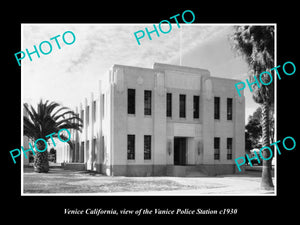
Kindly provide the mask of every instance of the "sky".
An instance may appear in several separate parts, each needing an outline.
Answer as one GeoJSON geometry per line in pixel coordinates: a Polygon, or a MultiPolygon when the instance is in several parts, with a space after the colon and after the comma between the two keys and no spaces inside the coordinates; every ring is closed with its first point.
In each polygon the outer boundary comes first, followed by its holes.
{"type": "MultiPolygon", "coordinates": [[[[98,80],[106,79],[108,70],[115,64],[151,68],[155,62],[209,69],[211,76],[235,79],[245,81],[248,75],[248,67],[244,60],[232,50],[229,40],[229,36],[233,31],[233,27],[229,25],[193,24],[181,24],[179,29],[175,22],[172,26],[172,30],[167,34],[161,34],[158,38],[154,32],[151,36],[152,40],[148,39],[147,35],[141,40],[141,46],[137,42],[133,33],[140,30],[153,29],[153,24],[22,24],[21,51],[26,49],[30,52],[34,51],[34,45],[38,47],[42,41],[49,41],[52,45],[52,52],[47,55],[40,54],[40,58],[35,54],[31,54],[32,62],[27,56],[21,61],[22,91],[23,101],[35,105],[41,99],[55,101],[63,105],[74,109],[80,102],[84,102],[84,97],[89,97],[91,92],[96,92],[98,88],[98,80]],[[72,45],[66,45],[62,39],[62,35],[67,31],[71,31],[75,34],[76,40],[72,45]],[[60,35],[57,39],[60,44],[61,49],[58,48],[54,40],[50,41],[50,38],[60,35]]],[[[250,91],[247,87],[245,91],[246,105],[245,123],[250,114],[254,112],[259,105],[253,101],[250,91]]],[[[65,37],[68,42],[72,41],[72,36],[67,33],[65,37]]],[[[49,50],[46,43],[42,46],[45,53],[49,50]]],[[[169,28],[162,26],[163,31],[169,28]]]]}

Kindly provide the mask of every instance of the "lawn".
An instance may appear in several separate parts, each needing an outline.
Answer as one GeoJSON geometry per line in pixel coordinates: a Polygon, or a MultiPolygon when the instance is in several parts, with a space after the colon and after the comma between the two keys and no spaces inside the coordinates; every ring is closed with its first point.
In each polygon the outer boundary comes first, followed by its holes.
{"type": "Polygon", "coordinates": [[[165,177],[108,177],[100,174],[90,173],[89,172],[69,171],[56,168],[46,174],[36,173],[28,169],[24,174],[24,193],[96,193],[103,192],[101,193],[116,192],[137,192],[154,191],[177,190],[197,189],[200,185],[183,184],[179,182],[171,180],[165,177]]]}
{"type": "Polygon", "coordinates": [[[134,194],[139,192],[148,193],[152,192],[188,193],[193,192],[201,194],[217,193],[221,194],[241,192],[242,194],[246,192],[258,193],[259,182],[260,178],[255,176],[243,176],[221,177],[148,177],[126,177],[122,176],[116,177],[110,177],[85,171],[76,171],[64,170],[60,168],[53,168],[46,174],[33,172],[32,168],[24,168],[23,180],[24,190],[24,194],[55,193],[66,193],[70,194],[75,193],[81,194],[88,193],[98,194],[121,193],[130,193],[134,194]]]}

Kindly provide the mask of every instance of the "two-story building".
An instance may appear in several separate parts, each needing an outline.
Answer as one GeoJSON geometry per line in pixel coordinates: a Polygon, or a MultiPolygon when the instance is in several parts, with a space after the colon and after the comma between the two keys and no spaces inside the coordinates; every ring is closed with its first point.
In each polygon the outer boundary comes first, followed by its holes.
{"type": "Polygon", "coordinates": [[[67,147],[57,150],[57,161],[64,163],[65,168],[92,170],[110,176],[124,175],[129,176],[168,176],[209,175],[235,173],[236,169],[234,159],[244,155],[245,97],[239,97],[234,87],[239,80],[211,77],[209,70],[173,65],[155,63],[153,68],[144,68],[120,65],[115,65],[109,70],[107,82],[99,82],[99,88],[98,93],[94,93],[75,109],[83,120],[84,124],[82,133],[73,132],[72,137],[75,143],[74,150],[67,147]]]}

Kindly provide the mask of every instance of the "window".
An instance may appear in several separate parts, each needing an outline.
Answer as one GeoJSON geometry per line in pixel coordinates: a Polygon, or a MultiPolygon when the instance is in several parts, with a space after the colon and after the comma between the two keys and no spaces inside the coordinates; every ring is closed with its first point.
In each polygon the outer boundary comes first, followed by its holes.
{"type": "Polygon", "coordinates": [[[144,160],[151,160],[151,135],[144,135],[144,160]]]}
{"type": "Polygon", "coordinates": [[[135,135],[127,135],[127,159],[130,160],[134,160],[135,158],[135,135]]]}
{"type": "Polygon", "coordinates": [[[194,119],[198,119],[199,117],[199,96],[194,96],[193,101],[193,113],[194,119]]]}
{"type": "Polygon", "coordinates": [[[233,98],[227,98],[227,120],[232,120],[232,101],[233,103],[232,99],[233,98]]]}
{"type": "Polygon", "coordinates": [[[172,117],[172,95],[171,93],[167,93],[167,106],[166,111],[167,109],[166,113],[167,117],[172,117]]]}
{"type": "Polygon", "coordinates": [[[102,118],[104,118],[105,114],[105,106],[106,102],[105,99],[105,95],[104,94],[100,95],[102,96],[102,118]]]}
{"type": "Polygon", "coordinates": [[[93,104],[93,106],[92,110],[93,108],[93,113],[92,118],[93,116],[92,121],[95,122],[96,120],[96,102],[94,99],[93,104]]]}
{"type": "Polygon", "coordinates": [[[80,117],[83,122],[84,119],[84,110],[81,110],[81,114],[80,117]]]}
{"type": "Polygon", "coordinates": [[[179,95],[180,104],[180,108],[179,117],[181,118],[185,118],[186,116],[186,95],[181,95],[183,94],[179,95]]]}
{"type": "Polygon", "coordinates": [[[220,97],[214,97],[214,119],[220,119],[220,97]]]}
{"type": "Polygon", "coordinates": [[[89,116],[90,106],[87,106],[86,109],[86,116],[85,114],[86,118],[86,126],[90,125],[89,124],[89,116]]]}
{"type": "Polygon", "coordinates": [[[128,89],[128,114],[135,114],[135,89],[128,89]]]}
{"type": "Polygon", "coordinates": [[[220,158],[220,139],[219,137],[215,137],[214,140],[214,158],[215,160],[219,160],[220,158]]]}
{"type": "Polygon", "coordinates": [[[230,160],[232,159],[232,138],[227,138],[227,159],[230,160]]]}
{"type": "Polygon", "coordinates": [[[145,90],[144,93],[144,115],[151,115],[151,91],[149,90],[145,90]]]}

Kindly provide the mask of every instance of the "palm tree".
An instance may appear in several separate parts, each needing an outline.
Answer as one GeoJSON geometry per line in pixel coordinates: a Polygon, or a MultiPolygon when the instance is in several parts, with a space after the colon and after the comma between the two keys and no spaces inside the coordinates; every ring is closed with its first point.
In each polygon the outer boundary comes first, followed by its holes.
{"type": "MultiPolygon", "coordinates": [[[[26,102],[24,105],[25,112],[24,121],[24,135],[33,141],[41,138],[47,141],[51,138],[49,137],[51,136],[45,137],[50,134],[55,133],[52,137],[56,137],[59,130],[64,128],[67,129],[72,129],[81,131],[82,124],[82,120],[72,111],[66,107],[61,107],[58,103],[54,102],[49,102],[48,100],[44,102],[44,104],[42,100],[37,104],[37,110],[35,110],[33,106],[29,106],[26,102]],[[59,107],[55,112],[54,110],[58,107],[59,107]]],[[[34,172],[45,173],[49,172],[48,154],[47,150],[42,152],[35,151],[34,164],[34,172]]],[[[36,141],[36,147],[41,150],[46,148],[44,141],[36,141]]],[[[59,135],[62,140],[67,140],[68,138],[62,134],[59,135]]],[[[68,140],[68,144],[72,147],[72,142],[68,140]]]]}
{"type": "MultiPolygon", "coordinates": [[[[262,136],[263,146],[269,146],[270,142],[269,111],[271,106],[273,106],[274,98],[274,81],[267,85],[262,85],[259,78],[260,74],[265,71],[270,71],[274,66],[274,26],[237,26],[233,35],[232,34],[233,45],[234,49],[244,57],[249,67],[250,71],[249,82],[255,82],[254,76],[256,75],[260,88],[256,83],[252,84],[253,96],[254,101],[260,104],[262,109],[262,118],[261,122],[262,128],[262,136]]],[[[271,174],[271,159],[269,160],[263,160],[262,178],[261,183],[261,189],[268,190],[274,189],[271,174]]],[[[265,84],[270,82],[270,77],[264,73],[261,77],[261,79],[265,84]]],[[[270,152],[265,149],[262,153],[264,158],[269,158],[270,152]]],[[[271,71],[273,78],[274,76],[274,71],[271,71]]]]}

